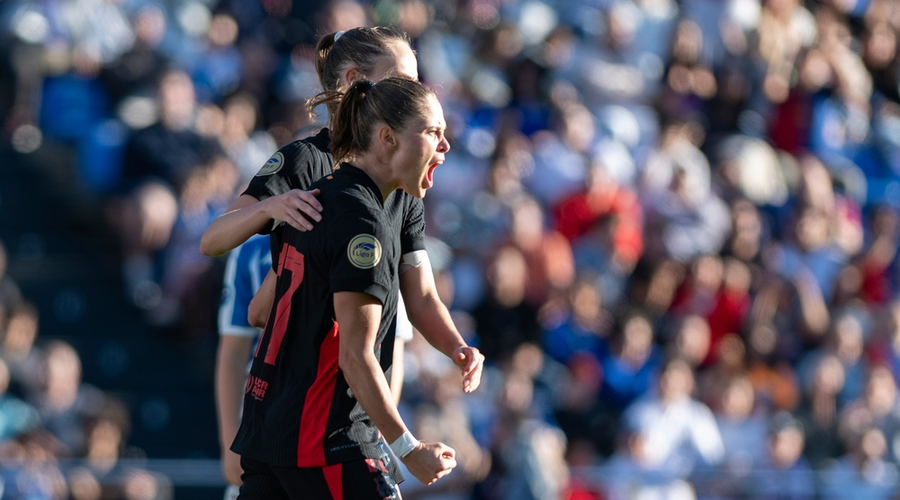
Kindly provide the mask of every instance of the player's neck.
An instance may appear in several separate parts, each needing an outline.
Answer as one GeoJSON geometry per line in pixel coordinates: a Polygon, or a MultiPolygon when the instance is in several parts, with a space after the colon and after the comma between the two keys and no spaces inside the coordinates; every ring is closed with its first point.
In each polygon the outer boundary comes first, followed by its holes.
{"type": "Polygon", "coordinates": [[[368,153],[368,154],[357,155],[352,164],[354,166],[365,172],[374,182],[378,187],[382,195],[382,201],[386,200],[390,194],[399,187],[399,181],[394,174],[394,172],[389,163],[375,154],[368,153]]]}

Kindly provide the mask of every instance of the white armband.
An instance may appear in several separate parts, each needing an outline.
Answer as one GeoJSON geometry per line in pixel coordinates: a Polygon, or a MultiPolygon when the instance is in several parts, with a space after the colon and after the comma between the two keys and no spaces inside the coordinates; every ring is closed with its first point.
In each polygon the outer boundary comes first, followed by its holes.
{"type": "Polygon", "coordinates": [[[425,265],[430,263],[426,250],[416,250],[402,255],[400,260],[399,273],[402,274],[412,268],[425,266],[425,265]]]}
{"type": "Polygon", "coordinates": [[[408,430],[396,440],[389,445],[396,456],[402,458],[406,456],[418,446],[419,442],[408,430]]]}

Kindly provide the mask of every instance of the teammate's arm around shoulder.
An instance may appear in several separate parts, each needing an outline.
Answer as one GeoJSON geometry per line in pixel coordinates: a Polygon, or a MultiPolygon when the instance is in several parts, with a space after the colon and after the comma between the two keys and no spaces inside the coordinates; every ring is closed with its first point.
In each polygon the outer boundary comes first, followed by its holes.
{"type": "Polygon", "coordinates": [[[421,443],[412,438],[396,407],[386,379],[372,348],[376,340],[381,319],[382,303],[372,295],[355,292],[336,292],[334,296],[335,317],[340,327],[339,354],[339,365],[354,395],[373,422],[404,463],[412,474],[422,483],[428,485],[447,474],[456,466],[455,451],[442,443],[421,443]],[[397,443],[404,445],[402,450],[397,443]]]}
{"type": "Polygon", "coordinates": [[[312,230],[312,220],[320,222],[322,207],[316,198],[319,190],[305,191],[294,189],[283,194],[267,198],[261,201],[251,195],[243,194],[229,206],[223,214],[215,219],[201,237],[200,250],[205,255],[217,257],[235,248],[266,227],[272,219],[286,222],[300,231],[312,230]]]}

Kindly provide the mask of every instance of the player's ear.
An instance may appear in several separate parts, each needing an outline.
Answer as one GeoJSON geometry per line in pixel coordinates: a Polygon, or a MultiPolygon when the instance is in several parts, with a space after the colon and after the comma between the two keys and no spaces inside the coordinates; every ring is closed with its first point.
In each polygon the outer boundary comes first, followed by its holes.
{"type": "Polygon", "coordinates": [[[393,131],[388,125],[383,125],[378,128],[378,136],[379,142],[385,146],[385,147],[393,149],[397,146],[397,138],[393,131]]]}
{"type": "Polygon", "coordinates": [[[351,66],[344,72],[343,77],[343,83],[347,88],[354,83],[359,78],[363,77],[362,73],[356,68],[351,66]]]}

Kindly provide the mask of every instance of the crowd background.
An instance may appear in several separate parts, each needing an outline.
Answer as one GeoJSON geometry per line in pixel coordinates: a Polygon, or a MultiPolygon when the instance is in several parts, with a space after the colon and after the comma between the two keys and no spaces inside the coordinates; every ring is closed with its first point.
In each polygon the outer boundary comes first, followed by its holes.
{"type": "MultiPolygon", "coordinates": [[[[464,397],[452,366],[416,336],[407,351],[401,410],[418,438],[445,442],[457,450],[459,468],[430,488],[404,484],[405,498],[478,499],[900,498],[900,269],[897,250],[900,243],[900,4],[890,0],[402,0],[305,2],[297,0],[7,0],[0,5],[0,103],[4,148],[23,158],[52,146],[66,151],[48,168],[71,170],[74,199],[95,207],[115,239],[123,290],[140,321],[180,339],[215,338],[214,311],[222,263],[198,253],[199,237],[278,147],[314,132],[324,122],[303,113],[304,101],[318,92],[313,47],[318,35],[362,25],[398,25],[413,39],[422,81],[436,88],[445,110],[452,149],[426,198],[428,247],[441,293],[463,334],[488,358],[483,388],[464,397]]],[[[172,498],[172,483],[162,473],[113,465],[142,451],[128,446],[129,406],[99,387],[82,383],[79,354],[54,331],[37,331],[41,314],[0,264],[0,498],[172,498]]]]}

